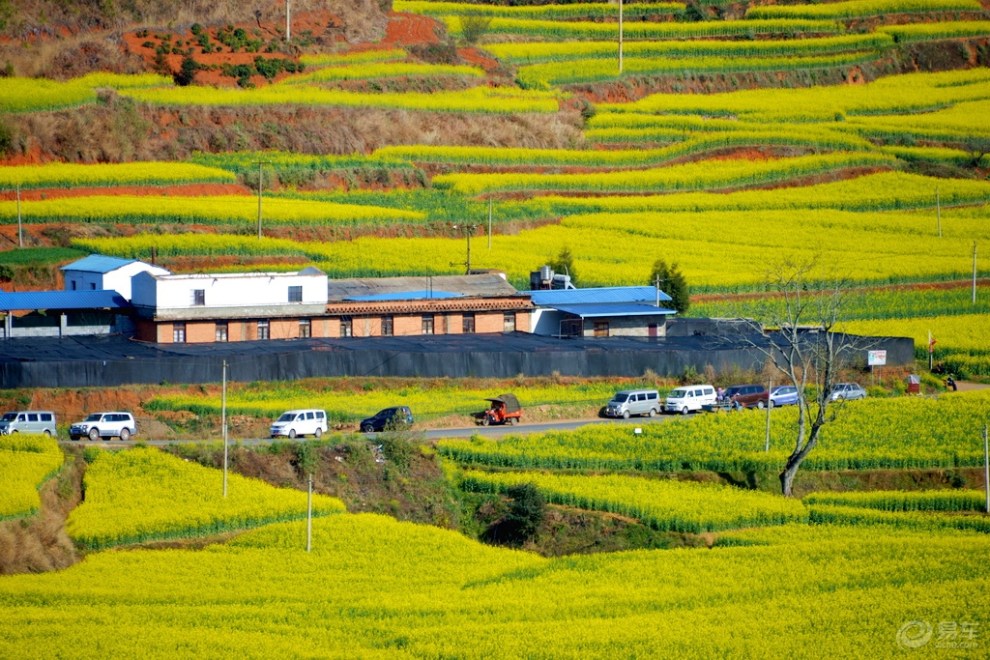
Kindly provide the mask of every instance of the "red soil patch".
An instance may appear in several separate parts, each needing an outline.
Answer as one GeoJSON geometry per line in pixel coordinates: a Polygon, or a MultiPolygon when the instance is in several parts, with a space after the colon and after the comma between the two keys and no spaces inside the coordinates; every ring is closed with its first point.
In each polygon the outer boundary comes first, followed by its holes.
{"type": "Polygon", "coordinates": [[[43,163],[44,160],[40,144],[36,143],[32,143],[29,147],[27,152],[23,154],[12,154],[5,158],[0,160],[0,165],[5,166],[34,165],[43,163]]]}
{"type": "MultiPolygon", "coordinates": [[[[220,47],[220,52],[203,53],[193,34],[188,31],[181,33],[165,30],[152,31],[140,30],[123,34],[124,51],[141,56],[149,70],[165,68],[172,73],[179,72],[184,55],[180,53],[169,53],[156,61],[156,48],[162,41],[159,37],[169,35],[173,44],[181,42],[180,51],[192,49],[191,56],[202,68],[194,76],[197,85],[237,86],[236,78],[222,75],[223,65],[253,64],[257,57],[297,60],[295,56],[284,53],[244,52],[231,52],[216,39],[217,29],[204,29],[209,35],[211,45],[220,47]]],[[[442,25],[431,18],[414,14],[390,12],[385,36],[381,42],[355,44],[344,48],[342,52],[354,52],[392,47],[402,48],[410,46],[440,43],[443,32],[442,25]]],[[[292,20],[294,36],[309,33],[322,39],[344,45],[343,23],[339,16],[329,11],[294,12],[292,20]]],[[[285,26],[263,21],[258,23],[234,26],[244,29],[251,39],[280,40],[285,26]]],[[[258,87],[269,82],[261,75],[251,77],[251,82],[258,87]]],[[[474,59],[483,60],[494,69],[498,62],[479,55],[474,59]]],[[[289,75],[282,73],[275,77],[276,81],[289,75]]]]}
{"type": "MultiPolygon", "coordinates": [[[[179,32],[168,30],[141,30],[125,33],[122,37],[124,51],[141,57],[150,71],[162,68],[161,60],[156,61],[156,47],[163,42],[159,37],[170,36],[169,42],[183,52],[191,50],[190,56],[202,67],[195,75],[196,85],[237,86],[236,78],[223,75],[223,65],[253,64],[256,58],[298,60],[297,56],[288,53],[259,51],[251,52],[240,50],[234,52],[217,40],[217,28],[203,28],[215,50],[206,54],[191,31],[179,32]]],[[[337,34],[343,24],[336,14],[326,11],[306,11],[293,13],[292,18],[293,37],[307,33],[332,41],[343,40],[342,33],[337,34]]],[[[259,21],[254,24],[241,24],[232,27],[244,29],[250,39],[261,39],[267,44],[273,40],[281,42],[285,25],[267,21],[259,21]]],[[[165,68],[174,73],[180,70],[184,54],[171,52],[163,56],[165,68]]],[[[257,86],[267,84],[267,79],[260,75],[251,76],[251,82],[257,86]]],[[[286,72],[275,76],[275,80],[287,77],[286,72]]]]}
{"type": "Polygon", "coordinates": [[[440,35],[443,29],[438,22],[431,18],[414,14],[390,12],[388,25],[384,39],[378,44],[374,44],[375,48],[392,46],[399,47],[428,44],[441,43],[440,35]]]}
{"type": "MultiPolygon", "coordinates": [[[[33,201],[56,198],[107,195],[147,196],[158,195],[195,196],[237,195],[252,194],[251,188],[238,184],[207,183],[209,184],[184,184],[164,186],[128,186],[53,188],[22,190],[20,194],[21,201],[33,201]]],[[[16,191],[2,191],[0,195],[0,200],[13,201],[16,196],[16,191]]]]}
{"type": "Polygon", "coordinates": [[[476,48],[463,48],[458,50],[459,57],[467,63],[473,65],[481,67],[487,72],[491,72],[495,71],[500,67],[500,63],[495,59],[484,54],[476,48]]]}

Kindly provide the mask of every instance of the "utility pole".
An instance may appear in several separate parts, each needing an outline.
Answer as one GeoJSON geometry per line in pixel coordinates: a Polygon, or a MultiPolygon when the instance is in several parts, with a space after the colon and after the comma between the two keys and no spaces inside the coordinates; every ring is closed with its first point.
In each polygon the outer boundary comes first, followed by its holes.
{"type": "Polygon", "coordinates": [[[312,506],[313,484],[313,477],[311,471],[308,475],[308,485],[307,508],[307,538],[306,551],[310,553],[312,546],[312,506]]]}
{"type": "Polygon", "coordinates": [[[291,41],[291,0],[286,0],[286,23],[285,27],[286,37],[286,42],[291,41]]]}
{"type": "Polygon", "coordinates": [[[770,446],[771,415],[772,403],[770,397],[773,387],[773,381],[769,380],[767,390],[768,396],[766,408],[766,421],[765,444],[765,452],[769,452],[770,446]]]}
{"type": "Polygon", "coordinates": [[[20,185],[18,181],[16,185],[16,205],[18,229],[18,248],[24,248],[23,239],[23,231],[20,194],[20,185]]]}
{"type": "Polygon", "coordinates": [[[258,164],[259,167],[258,172],[258,203],[257,226],[257,236],[260,240],[262,237],[262,198],[263,176],[263,167],[264,161],[259,161],[258,164]]]}
{"type": "MultiPolygon", "coordinates": [[[[463,229],[466,237],[467,244],[466,263],[465,261],[466,270],[466,274],[471,275],[471,235],[476,229],[478,225],[472,224],[466,224],[464,225],[453,225],[452,228],[456,230],[463,229]]],[[[451,262],[451,266],[456,265],[456,262],[451,262]]]]}
{"type": "MultiPolygon", "coordinates": [[[[471,274],[471,233],[473,230],[473,225],[466,228],[467,244],[466,269],[466,274],[469,275],[471,274]]],[[[975,291],[974,296],[975,298],[975,291]]]]}
{"type": "Polygon", "coordinates": [[[988,428],[985,423],[983,434],[985,457],[985,469],[984,474],[986,499],[985,512],[990,514],[990,441],[988,441],[988,428]]]}
{"type": "Polygon", "coordinates": [[[940,200],[939,189],[937,185],[935,189],[936,195],[937,223],[938,237],[940,238],[942,237],[942,233],[940,215],[940,200]]]}
{"type": "Polygon", "coordinates": [[[620,74],[623,72],[623,0],[618,0],[619,7],[618,20],[618,70],[620,74]]]}
{"type": "Polygon", "coordinates": [[[973,247],[973,263],[972,286],[972,304],[975,305],[976,303],[977,287],[977,244],[974,240],[973,247]]]}
{"type": "Polygon", "coordinates": [[[226,498],[228,490],[228,439],[226,413],[226,391],[227,369],[227,361],[223,359],[222,366],[222,404],[221,408],[222,422],[222,434],[224,451],[223,458],[223,497],[226,498]]]}

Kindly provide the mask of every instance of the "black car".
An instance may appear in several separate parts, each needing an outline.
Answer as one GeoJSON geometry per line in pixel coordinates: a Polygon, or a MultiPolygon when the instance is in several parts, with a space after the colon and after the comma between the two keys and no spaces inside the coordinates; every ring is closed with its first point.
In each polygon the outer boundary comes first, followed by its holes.
{"type": "Polygon", "coordinates": [[[403,406],[397,406],[384,409],[380,411],[373,416],[365,419],[360,422],[360,430],[365,433],[378,432],[411,426],[413,423],[413,416],[409,407],[403,406]]]}

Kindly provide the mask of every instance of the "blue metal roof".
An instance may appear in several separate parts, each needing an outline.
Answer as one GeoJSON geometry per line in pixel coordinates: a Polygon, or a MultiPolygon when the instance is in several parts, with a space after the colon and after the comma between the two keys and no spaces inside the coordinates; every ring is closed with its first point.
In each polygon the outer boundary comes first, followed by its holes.
{"type": "Polygon", "coordinates": [[[103,309],[124,309],[130,306],[129,302],[114,290],[87,290],[83,291],[0,292],[0,310],[9,311],[38,310],[46,309],[57,310],[103,309]]]}
{"type": "MultiPolygon", "coordinates": [[[[623,303],[656,303],[657,297],[657,289],[653,286],[629,286],[627,287],[606,287],[577,289],[539,290],[524,292],[530,295],[533,303],[538,306],[552,306],[578,304],[623,303]]],[[[671,297],[660,291],[660,301],[672,301],[671,297]]]]}
{"type": "Polygon", "coordinates": [[[343,299],[349,301],[393,301],[410,300],[433,299],[445,299],[463,297],[462,293],[433,290],[416,290],[414,291],[408,291],[394,292],[348,297],[343,299]]]}
{"type": "Polygon", "coordinates": [[[548,305],[558,311],[585,318],[627,316],[648,316],[669,315],[676,314],[675,310],[657,307],[651,304],[637,303],[591,303],[583,304],[548,305]]]}
{"type": "Polygon", "coordinates": [[[81,259],[62,267],[62,271],[72,270],[105,274],[137,261],[136,259],[126,259],[101,255],[90,255],[81,259]]]}

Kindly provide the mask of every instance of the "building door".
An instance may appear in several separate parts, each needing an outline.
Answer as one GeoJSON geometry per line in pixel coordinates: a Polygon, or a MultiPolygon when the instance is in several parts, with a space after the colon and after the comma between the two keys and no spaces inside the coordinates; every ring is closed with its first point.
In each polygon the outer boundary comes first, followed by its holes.
{"type": "Polygon", "coordinates": [[[648,338],[654,339],[658,337],[658,327],[656,323],[650,323],[647,328],[648,330],[648,338]]]}

